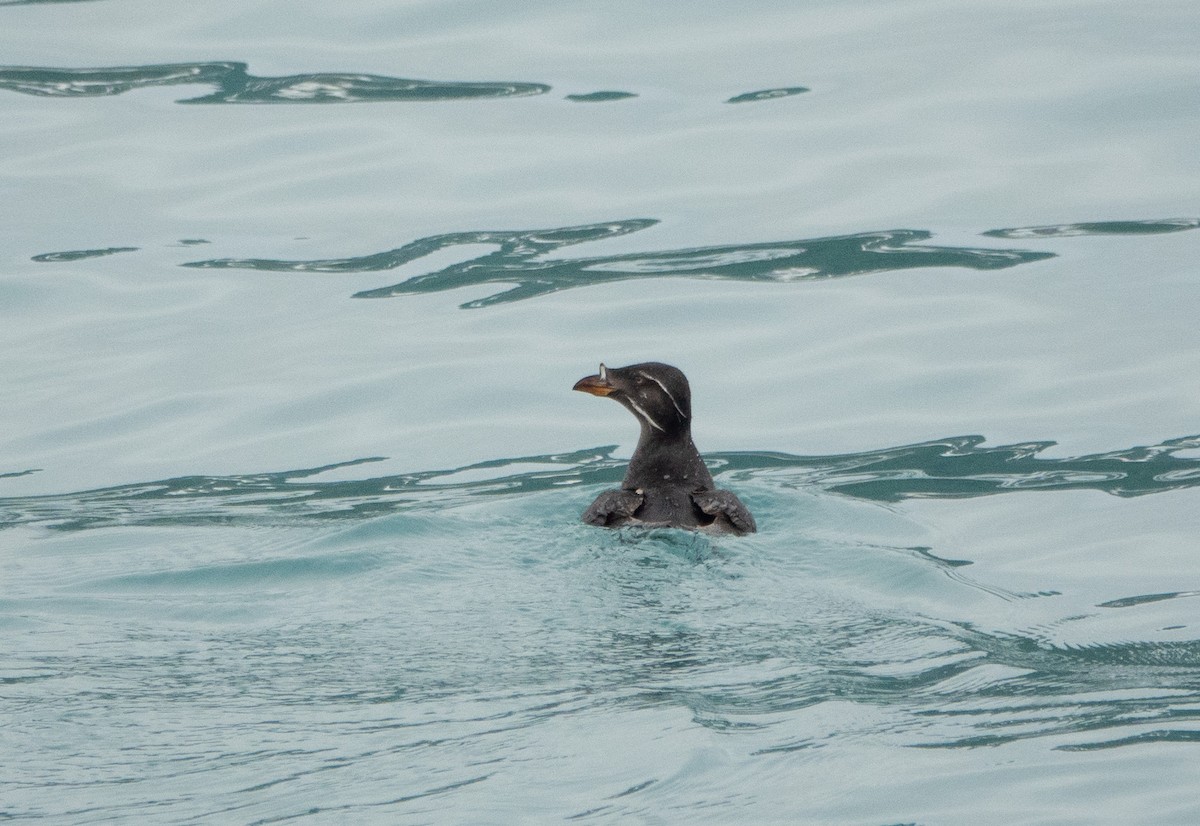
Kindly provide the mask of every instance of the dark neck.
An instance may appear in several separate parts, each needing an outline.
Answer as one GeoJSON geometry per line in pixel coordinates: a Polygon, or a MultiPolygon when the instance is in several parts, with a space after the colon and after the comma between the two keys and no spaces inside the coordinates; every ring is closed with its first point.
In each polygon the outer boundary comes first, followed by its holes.
{"type": "Polygon", "coordinates": [[[685,486],[690,490],[707,490],[713,488],[713,481],[696,448],[688,427],[664,433],[644,425],[638,443],[630,461],[623,485],[627,489],[685,486]]]}

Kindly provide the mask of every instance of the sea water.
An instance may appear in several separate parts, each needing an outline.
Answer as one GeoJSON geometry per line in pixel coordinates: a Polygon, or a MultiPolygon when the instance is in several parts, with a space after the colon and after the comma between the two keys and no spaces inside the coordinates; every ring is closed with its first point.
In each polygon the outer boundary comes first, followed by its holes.
{"type": "Polygon", "coordinates": [[[0,0],[0,762],[0,820],[60,823],[1080,823],[1200,822],[1200,179],[1200,5],[1164,1],[715,3],[379,2],[167,5],[139,0],[0,0]],[[695,438],[717,479],[752,508],[761,530],[745,538],[590,528],[577,519],[596,493],[620,483],[637,425],[620,406],[569,391],[602,360],[613,366],[652,358],[680,366],[692,380],[695,438]]]}

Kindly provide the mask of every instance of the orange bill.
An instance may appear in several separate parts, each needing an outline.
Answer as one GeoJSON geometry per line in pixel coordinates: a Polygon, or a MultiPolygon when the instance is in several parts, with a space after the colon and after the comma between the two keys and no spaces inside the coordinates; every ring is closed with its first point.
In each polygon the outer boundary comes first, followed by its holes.
{"type": "Polygon", "coordinates": [[[582,378],[574,384],[573,390],[584,392],[598,396],[606,396],[614,392],[615,388],[608,380],[600,375],[593,375],[582,378]]]}

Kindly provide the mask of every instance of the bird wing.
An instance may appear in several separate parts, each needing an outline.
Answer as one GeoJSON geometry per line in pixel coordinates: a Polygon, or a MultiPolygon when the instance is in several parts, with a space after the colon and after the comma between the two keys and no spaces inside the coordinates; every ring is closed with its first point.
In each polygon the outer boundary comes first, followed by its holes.
{"type": "Polygon", "coordinates": [[[614,520],[618,521],[632,518],[644,501],[643,495],[634,491],[613,489],[602,492],[583,514],[582,521],[588,524],[606,526],[614,520]]]}
{"type": "Polygon", "coordinates": [[[757,527],[754,519],[750,512],[734,493],[726,490],[708,490],[696,492],[691,495],[693,501],[704,513],[714,517],[724,517],[738,533],[751,533],[756,531],[757,527]]]}

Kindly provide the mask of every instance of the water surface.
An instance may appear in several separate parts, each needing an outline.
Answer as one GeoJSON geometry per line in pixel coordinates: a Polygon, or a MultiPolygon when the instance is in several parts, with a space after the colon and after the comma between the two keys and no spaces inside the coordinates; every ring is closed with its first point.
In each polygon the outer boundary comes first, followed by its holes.
{"type": "Polygon", "coordinates": [[[7,647],[0,670],[0,817],[22,822],[732,823],[1195,823],[1200,706],[1200,534],[1199,115],[1195,105],[1200,9],[1193,4],[869,2],[758,6],[300,2],[281,11],[223,0],[169,11],[142,2],[0,2],[0,222],[0,621],[7,647]],[[621,480],[637,429],[620,407],[569,391],[597,362],[676,363],[692,379],[696,439],[716,477],[752,507],[761,531],[745,538],[592,529],[577,520],[593,496],[621,480]]]}

